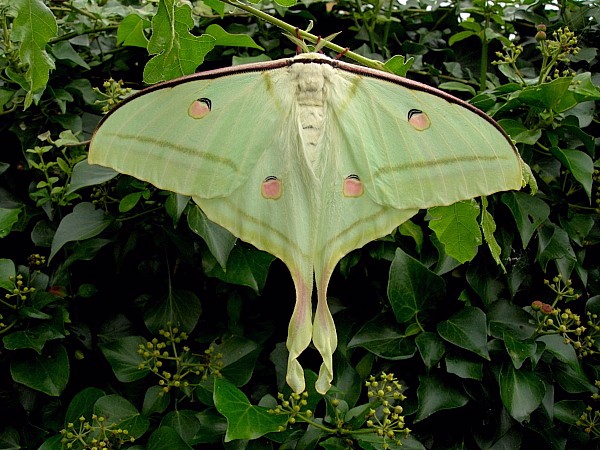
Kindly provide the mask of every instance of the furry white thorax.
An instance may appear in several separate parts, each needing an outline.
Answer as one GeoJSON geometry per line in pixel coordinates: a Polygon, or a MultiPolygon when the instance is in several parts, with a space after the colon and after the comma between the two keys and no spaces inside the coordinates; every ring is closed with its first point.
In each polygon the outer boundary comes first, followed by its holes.
{"type": "MultiPolygon", "coordinates": [[[[300,63],[291,65],[290,70],[291,78],[296,87],[295,92],[302,138],[307,158],[314,167],[318,160],[317,144],[323,133],[325,123],[328,89],[335,74],[335,69],[328,64],[308,63],[300,63]]],[[[330,59],[326,56],[314,53],[297,55],[294,59],[330,59]]]]}

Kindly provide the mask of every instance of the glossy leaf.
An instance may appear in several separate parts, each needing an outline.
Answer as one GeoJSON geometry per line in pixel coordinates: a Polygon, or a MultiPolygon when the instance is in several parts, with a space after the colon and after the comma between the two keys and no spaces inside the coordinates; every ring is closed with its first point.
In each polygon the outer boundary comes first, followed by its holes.
{"type": "Polygon", "coordinates": [[[25,351],[21,352],[10,364],[10,370],[13,380],[30,388],[55,397],[60,395],[67,385],[70,375],[70,367],[68,355],[64,346],[60,345],[55,345],[47,350],[43,355],[38,355],[32,352],[25,351]]]}
{"type": "Polygon", "coordinates": [[[440,242],[442,243],[447,254],[462,263],[469,261],[476,255],[477,249],[482,242],[481,233],[477,219],[479,215],[479,205],[474,201],[462,201],[452,205],[430,208],[427,217],[429,221],[429,226],[436,234],[440,242]]]}
{"type": "Polygon", "coordinates": [[[527,248],[530,240],[534,233],[538,228],[548,217],[550,213],[550,209],[545,202],[537,198],[524,193],[516,192],[509,192],[502,195],[502,200],[510,209],[516,222],[521,238],[523,244],[523,248],[527,248]]]}
{"type": "Polygon", "coordinates": [[[433,303],[442,298],[445,293],[445,283],[443,279],[431,271],[418,261],[398,248],[390,268],[388,288],[388,296],[395,315],[398,322],[404,323],[409,321],[427,306],[431,307],[433,303]]]}
{"type": "Polygon", "coordinates": [[[478,308],[472,307],[465,307],[449,319],[438,324],[437,329],[440,336],[447,341],[459,347],[470,351],[490,361],[490,358],[487,347],[487,326],[485,313],[478,308]]]}
{"type": "Polygon", "coordinates": [[[468,397],[462,392],[453,386],[448,384],[445,379],[436,376],[428,375],[424,375],[419,377],[420,384],[417,390],[417,394],[419,405],[415,422],[420,421],[441,410],[458,408],[464,406],[468,401],[468,397]]]}
{"type": "Polygon", "coordinates": [[[94,207],[91,203],[78,203],[70,214],[66,215],[60,223],[56,232],[53,238],[51,250],[49,259],[51,260],[64,245],[69,242],[89,239],[98,235],[112,223],[111,219],[105,215],[103,211],[94,207]]]}
{"type": "Polygon", "coordinates": [[[193,205],[188,209],[187,218],[187,222],[191,230],[203,238],[213,256],[218,262],[222,269],[226,269],[229,256],[236,242],[237,238],[223,227],[209,220],[198,206],[193,205]]]}
{"type": "Polygon", "coordinates": [[[283,415],[278,415],[269,413],[267,408],[251,405],[246,396],[231,383],[223,379],[215,378],[214,385],[214,400],[215,406],[220,413],[226,417],[228,424],[227,431],[225,437],[225,443],[235,439],[255,439],[268,433],[276,431],[287,422],[287,416],[283,415]]]}
{"type": "Polygon", "coordinates": [[[146,340],[140,336],[128,336],[114,339],[100,345],[100,349],[111,366],[117,378],[122,382],[131,382],[143,378],[148,374],[148,370],[141,370],[137,367],[145,360],[138,352],[140,345],[146,345],[146,340]]]}
{"type": "Polygon", "coordinates": [[[114,394],[102,397],[97,400],[94,406],[94,413],[98,416],[104,417],[108,423],[116,424],[120,428],[127,429],[130,436],[137,438],[144,434],[147,430],[149,426],[149,419],[141,415],[132,403],[118,395],[114,394]]]}
{"type": "Polygon", "coordinates": [[[499,375],[500,394],[504,405],[512,417],[519,422],[528,421],[532,412],[539,407],[545,394],[546,390],[543,382],[538,375],[528,370],[518,370],[511,364],[505,364],[499,375]]]}
{"type": "Polygon", "coordinates": [[[157,334],[160,329],[165,329],[168,323],[184,332],[189,333],[195,328],[202,311],[200,300],[193,292],[173,289],[169,289],[168,293],[150,304],[144,311],[144,321],[147,327],[153,334],[157,334]]]}

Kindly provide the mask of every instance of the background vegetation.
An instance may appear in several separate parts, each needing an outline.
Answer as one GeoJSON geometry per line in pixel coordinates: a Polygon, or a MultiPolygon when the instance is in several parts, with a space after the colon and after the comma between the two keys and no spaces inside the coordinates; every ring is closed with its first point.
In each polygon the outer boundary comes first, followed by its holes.
{"type": "MultiPolygon", "coordinates": [[[[595,102],[600,100],[597,45],[600,40],[600,7],[593,1],[346,1],[329,2],[284,0],[240,8],[216,0],[141,2],[130,0],[0,0],[0,418],[0,448],[261,449],[351,449],[415,448],[558,449],[596,448],[600,434],[597,398],[600,322],[598,124],[595,102]],[[311,391],[315,374],[307,370],[309,392],[293,397],[284,384],[287,325],[295,299],[291,280],[284,265],[211,224],[188,199],[86,163],[86,142],[102,114],[133,89],[197,70],[294,55],[296,48],[269,17],[257,18],[261,11],[282,19],[293,35],[295,27],[323,36],[342,31],[333,42],[360,55],[383,61],[400,54],[388,68],[454,93],[493,115],[511,135],[537,179],[539,192],[509,192],[435,211],[449,221],[450,237],[430,227],[433,211],[423,211],[392,234],[351,253],[340,264],[329,287],[340,344],[335,356],[335,385],[325,397],[311,391]],[[469,240],[459,242],[451,231],[458,221],[469,231],[469,240]]],[[[314,351],[303,357],[303,367],[315,370],[319,363],[314,351]]]]}

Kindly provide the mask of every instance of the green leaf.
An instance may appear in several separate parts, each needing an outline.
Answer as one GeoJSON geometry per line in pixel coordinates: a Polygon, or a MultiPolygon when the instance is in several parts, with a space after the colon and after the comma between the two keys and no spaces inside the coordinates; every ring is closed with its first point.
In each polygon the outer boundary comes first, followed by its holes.
{"type": "Polygon", "coordinates": [[[439,89],[450,91],[467,92],[474,96],[476,93],[475,89],[471,86],[465,83],[452,81],[450,82],[445,82],[438,85],[439,89]]]}
{"type": "Polygon", "coordinates": [[[3,337],[3,342],[7,350],[26,349],[32,349],[41,355],[43,348],[48,341],[65,337],[62,332],[50,324],[41,324],[25,330],[15,331],[3,337]]]}
{"type": "Polygon", "coordinates": [[[148,388],[145,393],[144,398],[142,409],[142,414],[145,416],[149,416],[154,413],[160,413],[164,412],[169,405],[170,399],[170,394],[164,392],[161,386],[156,385],[148,388]]]}
{"type": "Polygon", "coordinates": [[[130,382],[138,380],[145,377],[149,373],[148,370],[141,370],[137,367],[145,361],[138,351],[141,345],[145,346],[146,340],[140,336],[127,336],[111,340],[99,346],[102,352],[112,368],[118,380],[122,382],[130,382]]]}
{"type": "Polygon", "coordinates": [[[514,337],[510,334],[505,334],[503,337],[505,347],[511,359],[515,369],[520,369],[527,358],[533,358],[537,352],[537,344],[532,340],[522,340],[514,337]]]}
{"type": "Polygon", "coordinates": [[[193,450],[180,435],[176,430],[168,426],[161,426],[155,430],[149,438],[146,450],[193,450]]]}
{"type": "Polygon", "coordinates": [[[389,322],[386,318],[386,314],[380,314],[363,325],[359,330],[352,338],[348,344],[348,348],[358,347],[362,347],[380,357],[392,360],[401,360],[411,358],[416,351],[413,341],[401,333],[398,326],[389,322]]]}
{"type": "Polygon", "coordinates": [[[92,421],[93,408],[95,403],[99,398],[103,397],[107,394],[100,389],[93,387],[86,387],[74,396],[69,404],[66,414],[65,413],[64,426],[66,427],[68,423],[77,423],[80,417],[85,417],[88,421],[92,421]]]}
{"type": "Polygon", "coordinates": [[[385,62],[384,67],[390,72],[396,75],[404,77],[413,64],[414,62],[414,58],[410,56],[407,60],[403,55],[393,55],[389,60],[385,62]]]}
{"type": "Polygon", "coordinates": [[[429,228],[433,230],[439,240],[443,245],[446,253],[450,256],[462,263],[469,261],[477,254],[477,247],[482,243],[481,232],[477,220],[479,213],[479,206],[475,200],[457,202],[453,205],[430,208],[427,214],[427,220],[429,220],[429,228]]]}
{"type": "Polygon", "coordinates": [[[562,165],[570,171],[574,177],[583,187],[589,199],[591,199],[592,182],[593,182],[594,163],[591,157],[587,153],[577,150],[561,149],[553,146],[550,150],[557,159],[561,161],[562,165]]]}
{"type": "Polygon", "coordinates": [[[21,208],[8,209],[0,207],[0,238],[6,237],[11,231],[14,224],[18,222],[21,208]]]}
{"type": "Polygon", "coordinates": [[[468,401],[468,397],[462,392],[447,382],[448,381],[437,376],[429,375],[423,375],[419,377],[420,384],[417,390],[418,404],[419,404],[415,421],[416,422],[420,421],[441,410],[458,408],[464,406],[468,401]]]}
{"type": "Polygon", "coordinates": [[[74,208],[72,213],[65,216],[60,223],[53,239],[49,261],[53,258],[60,249],[67,243],[73,241],[77,241],[91,238],[99,234],[112,223],[112,219],[106,216],[102,210],[96,209],[92,203],[84,202],[77,204],[74,208]]]}
{"type": "Polygon", "coordinates": [[[160,427],[169,427],[177,432],[180,437],[185,443],[189,444],[194,436],[197,434],[201,426],[196,416],[196,412],[191,410],[176,410],[168,413],[164,416],[160,423],[160,427]]]}
{"type": "Polygon", "coordinates": [[[133,209],[137,205],[139,201],[142,197],[143,191],[137,191],[128,194],[123,197],[120,201],[118,206],[119,212],[124,213],[129,211],[133,209]]]}
{"type": "Polygon", "coordinates": [[[285,7],[290,7],[295,5],[296,4],[296,0],[275,0],[275,3],[280,6],[285,7]]]}
{"type": "Polygon", "coordinates": [[[14,288],[14,279],[12,282],[10,279],[16,277],[16,271],[14,263],[11,259],[0,259],[0,287],[10,291],[14,288]]]}
{"type": "Polygon", "coordinates": [[[595,85],[592,80],[592,74],[589,72],[578,73],[573,79],[573,82],[570,88],[578,102],[583,102],[600,100],[600,88],[595,85]]]}
{"type": "Polygon", "coordinates": [[[225,443],[235,439],[255,439],[268,433],[276,431],[287,423],[287,416],[269,413],[267,408],[251,405],[246,396],[230,382],[220,378],[215,378],[214,383],[214,404],[218,411],[227,419],[228,425],[225,437],[225,443]]]}
{"type": "Polygon", "coordinates": [[[397,321],[401,323],[407,322],[424,309],[425,305],[430,306],[445,295],[445,283],[443,279],[431,271],[420,262],[397,248],[390,269],[388,288],[388,296],[397,321]]]}
{"type": "Polygon", "coordinates": [[[58,30],[55,17],[42,0],[16,0],[16,6],[17,16],[14,21],[11,36],[12,40],[19,43],[19,56],[21,63],[27,67],[23,77],[27,84],[23,88],[27,91],[24,108],[28,108],[32,103],[35,93],[45,88],[49,78],[49,71],[55,68],[55,63],[45,50],[50,39],[56,36],[58,30]]]}
{"type": "Polygon", "coordinates": [[[430,332],[423,332],[416,337],[415,342],[425,366],[429,370],[436,366],[441,359],[445,351],[445,346],[443,341],[439,338],[437,334],[430,332]]]}
{"type": "Polygon", "coordinates": [[[264,48],[254,42],[254,40],[247,34],[232,34],[227,32],[220,26],[216,24],[211,24],[206,28],[205,33],[211,36],[215,39],[214,44],[215,46],[238,47],[253,48],[265,51],[264,48]]]}
{"type": "Polygon", "coordinates": [[[210,35],[194,36],[188,31],[194,27],[190,5],[172,0],[164,0],[158,3],[158,10],[152,21],[152,35],[148,44],[148,52],[152,55],[156,55],[145,65],[143,78],[145,83],[152,84],[190,74],[202,63],[206,54],[214,48],[215,39],[210,35]]]}
{"type": "MultiPolygon", "coordinates": [[[[89,70],[90,66],[86,62],[75,50],[71,44],[67,41],[63,40],[55,43],[52,47],[52,53],[56,59],[63,60],[67,60],[71,61],[77,65],[89,70]]],[[[57,145],[60,145],[57,141],[57,145]]]]}
{"type": "Polygon", "coordinates": [[[466,379],[472,379],[481,381],[483,377],[483,363],[480,361],[475,361],[452,353],[446,355],[445,360],[447,372],[456,375],[461,378],[466,379]]]}
{"type": "Polygon", "coordinates": [[[459,32],[452,35],[448,41],[448,45],[451,46],[453,45],[457,42],[459,42],[472,36],[476,36],[478,34],[477,33],[471,30],[465,30],[459,32]]]}
{"type": "Polygon", "coordinates": [[[147,327],[153,334],[157,334],[160,329],[165,329],[168,322],[174,326],[187,333],[192,332],[196,325],[201,314],[202,310],[200,301],[196,295],[191,291],[170,289],[168,293],[145,309],[144,314],[144,321],[147,327]]]}
{"type": "Polygon", "coordinates": [[[521,423],[529,419],[531,413],[539,407],[544,397],[546,390],[544,383],[537,373],[529,371],[515,369],[512,364],[505,364],[500,371],[499,378],[500,392],[503,404],[514,419],[521,423]]]}
{"type": "Polygon", "coordinates": [[[497,265],[501,266],[504,272],[506,272],[505,268],[500,258],[501,254],[501,249],[495,238],[494,233],[496,230],[496,224],[492,215],[487,211],[488,202],[486,197],[482,197],[481,224],[481,228],[483,232],[484,238],[497,265]]]}
{"type": "Polygon", "coordinates": [[[66,349],[61,345],[57,345],[49,348],[47,352],[43,355],[38,355],[28,351],[21,351],[17,355],[11,362],[10,369],[13,380],[30,388],[44,393],[50,396],[58,397],[63,391],[68,383],[70,372],[69,360],[66,349]]]}
{"type": "Polygon", "coordinates": [[[18,432],[13,428],[7,425],[0,433],[0,450],[19,450],[25,448],[20,445],[20,436],[18,432]]]}
{"type": "Polygon", "coordinates": [[[237,238],[227,230],[219,225],[209,220],[198,206],[193,205],[188,209],[187,220],[190,229],[203,238],[213,256],[218,262],[222,269],[226,268],[228,258],[235,245],[237,238]]]}
{"type": "Polygon", "coordinates": [[[212,255],[206,255],[203,259],[203,265],[207,275],[220,279],[228,283],[246,286],[249,287],[259,294],[265,284],[271,262],[276,258],[268,253],[244,246],[238,245],[233,248],[227,263],[227,269],[223,270],[212,257],[212,255]]]}
{"type": "Polygon", "coordinates": [[[523,245],[523,249],[527,248],[529,242],[534,233],[538,228],[548,217],[550,213],[550,208],[545,202],[540,199],[521,192],[509,192],[502,195],[502,202],[509,207],[516,222],[521,238],[523,245]]]}
{"type": "Polygon", "coordinates": [[[227,428],[227,420],[213,408],[208,408],[196,414],[196,417],[200,424],[200,428],[192,440],[192,444],[209,443],[220,441],[226,432],[227,428]]]}
{"type": "Polygon", "coordinates": [[[580,400],[561,400],[554,404],[554,410],[555,418],[560,421],[569,425],[575,426],[585,408],[586,408],[586,404],[580,400]]]}
{"type": "Polygon", "coordinates": [[[86,159],[76,164],[73,168],[71,179],[66,192],[66,195],[73,193],[82,188],[101,184],[110,180],[117,176],[119,173],[107,167],[96,165],[90,165],[86,159]]]}
{"type": "Polygon", "coordinates": [[[137,438],[143,435],[147,430],[149,426],[149,419],[141,415],[133,404],[119,395],[114,394],[102,397],[97,400],[94,406],[94,413],[98,416],[103,416],[108,424],[115,424],[118,428],[127,429],[130,436],[137,438]]]}
{"type": "Polygon", "coordinates": [[[234,335],[225,339],[219,344],[214,347],[214,351],[223,355],[219,360],[223,365],[220,371],[225,378],[237,386],[243,386],[249,381],[255,366],[256,361],[260,353],[261,347],[256,343],[243,337],[234,335]]]}
{"type": "Polygon", "coordinates": [[[572,108],[577,104],[573,94],[569,89],[573,79],[569,77],[561,77],[552,81],[538,85],[525,87],[522,91],[518,93],[517,97],[519,101],[527,105],[552,110],[560,113],[572,108]]]}
{"type": "Polygon", "coordinates": [[[549,261],[555,261],[562,275],[566,278],[568,278],[577,260],[568,235],[566,231],[559,227],[547,221],[541,229],[540,227],[538,251],[536,259],[545,272],[549,261]]]}
{"type": "Polygon", "coordinates": [[[144,30],[150,27],[150,21],[147,20],[134,13],[132,13],[122,19],[118,26],[117,35],[117,44],[120,45],[147,48],[149,42],[144,32],[144,30]]]}
{"type": "Polygon", "coordinates": [[[461,348],[471,351],[488,360],[490,359],[487,347],[487,329],[485,313],[481,309],[473,307],[467,306],[447,320],[439,323],[437,327],[438,334],[447,341],[461,348]]]}
{"type": "Polygon", "coordinates": [[[532,130],[527,129],[522,122],[512,119],[502,119],[497,122],[506,132],[511,138],[511,139],[517,143],[524,143],[530,145],[534,145],[539,140],[542,135],[542,131],[540,129],[532,130]]]}

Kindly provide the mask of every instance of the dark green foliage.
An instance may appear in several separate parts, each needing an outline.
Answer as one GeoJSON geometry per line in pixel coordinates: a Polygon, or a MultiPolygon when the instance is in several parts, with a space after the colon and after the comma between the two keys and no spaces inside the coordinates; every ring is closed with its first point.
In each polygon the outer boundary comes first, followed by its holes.
{"type": "MultiPolygon", "coordinates": [[[[488,2],[304,2],[282,1],[254,6],[283,20],[288,33],[311,42],[306,30],[311,19],[314,33],[326,37],[343,30],[332,42],[361,62],[375,65],[401,54],[384,67],[460,96],[492,115],[512,137],[540,187],[534,196],[529,188],[423,212],[390,235],[346,256],[335,273],[329,289],[340,343],[334,358],[335,384],[325,397],[312,390],[317,375],[307,369],[307,393],[292,395],[284,384],[287,325],[294,302],[293,284],[282,263],[238,240],[206,218],[187,198],[86,163],[86,142],[101,116],[134,89],[191,72],[243,62],[294,55],[296,47],[271,18],[215,0],[189,3],[165,0],[158,3],[0,0],[0,448],[90,448],[102,442],[114,448],[174,450],[196,448],[257,449],[398,449],[398,438],[407,449],[492,448],[597,449],[600,431],[598,398],[600,318],[600,251],[598,143],[600,8],[594,1],[492,3],[488,2]]],[[[308,351],[302,366],[316,370],[319,360],[308,351]]]]}

